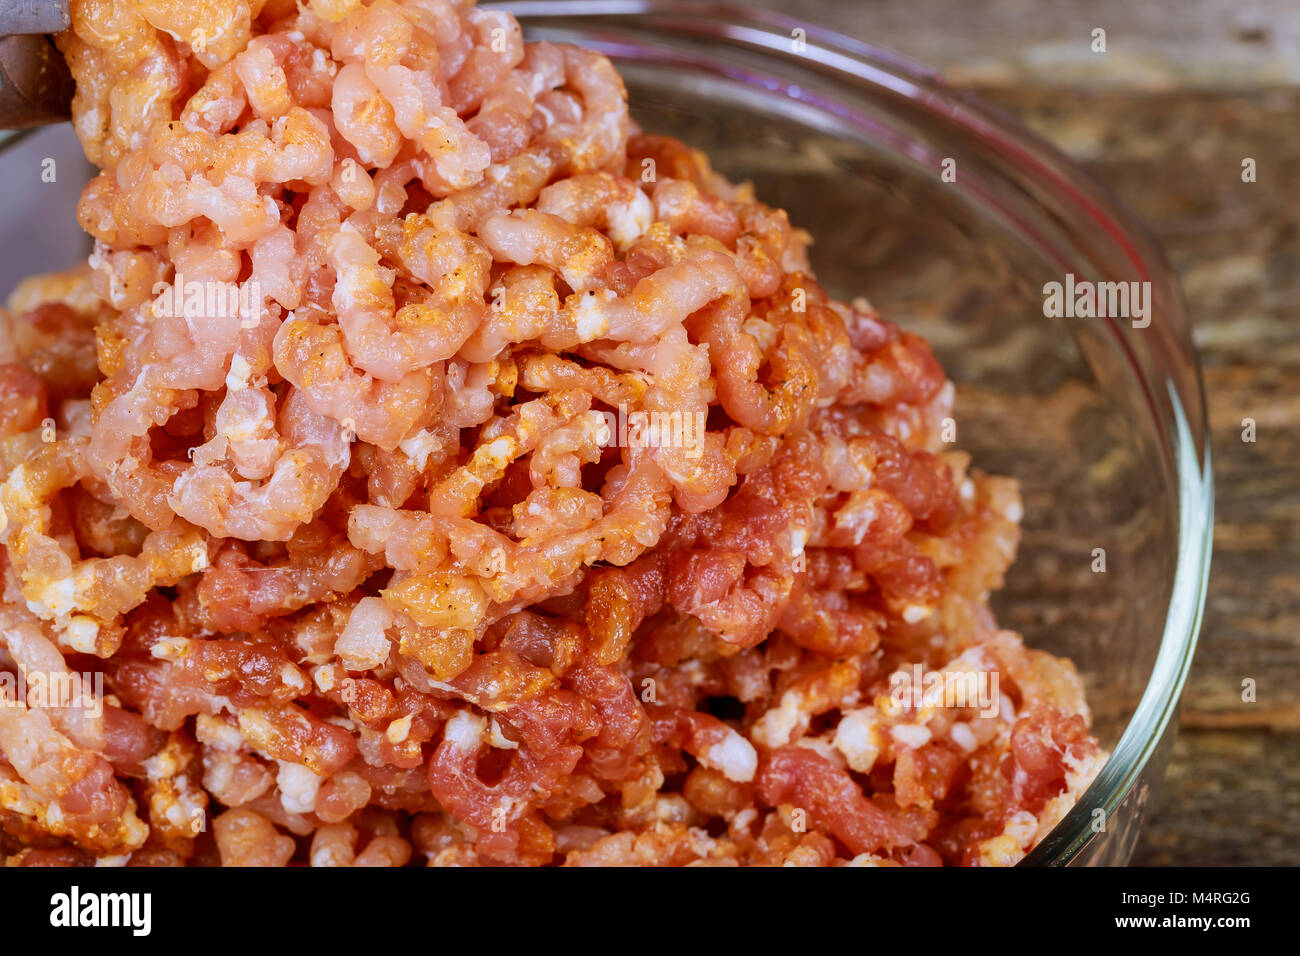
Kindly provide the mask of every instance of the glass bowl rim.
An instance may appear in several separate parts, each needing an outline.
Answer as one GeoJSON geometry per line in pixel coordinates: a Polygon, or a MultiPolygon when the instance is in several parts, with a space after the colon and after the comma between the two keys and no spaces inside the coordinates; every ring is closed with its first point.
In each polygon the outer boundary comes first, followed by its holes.
{"type": "MultiPolygon", "coordinates": [[[[524,23],[541,18],[593,23],[601,18],[642,18],[661,27],[676,27],[697,36],[774,53],[788,51],[794,29],[803,30],[807,50],[816,54],[818,68],[856,84],[885,89],[977,137],[1011,169],[1052,189],[1080,218],[1103,230],[1143,274],[1164,285],[1170,307],[1162,318],[1177,350],[1152,346],[1164,361],[1190,367],[1190,389],[1168,376],[1161,382],[1127,350],[1125,356],[1151,395],[1165,392],[1172,408],[1170,428],[1159,422],[1159,412],[1152,408],[1175,470],[1178,496],[1178,538],[1174,579],[1156,659],[1141,697],[1109,759],[1077,803],[1022,862],[1027,865],[1065,865],[1075,858],[1096,837],[1095,812],[1100,807],[1107,821],[1132,794],[1143,771],[1173,725],[1201,627],[1212,548],[1214,499],[1205,393],[1199,362],[1191,342],[1178,282],[1149,231],[1104,184],[1005,111],[970,92],[950,87],[939,72],[887,49],[783,13],[687,0],[492,0],[479,6],[510,12],[524,23]]],[[[1114,319],[1105,320],[1120,342],[1124,337],[1114,319]]]]}

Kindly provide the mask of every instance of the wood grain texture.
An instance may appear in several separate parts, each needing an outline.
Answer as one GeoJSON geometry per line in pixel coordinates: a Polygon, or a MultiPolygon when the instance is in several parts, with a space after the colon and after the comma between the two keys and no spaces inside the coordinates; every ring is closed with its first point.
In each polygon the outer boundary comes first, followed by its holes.
{"type": "Polygon", "coordinates": [[[749,0],[731,0],[737,5],[776,11],[798,22],[827,26],[901,53],[943,72],[954,83],[1021,88],[1028,84],[1058,88],[1174,90],[1194,87],[1214,91],[1300,83],[1300,5],[1282,0],[951,0],[749,0]],[[1105,29],[1106,53],[1093,51],[1093,30],[1105,29]]]}
{"type": "Polygon", "coordinates": [[[1228,94],[1186,90],[1162,93],[1010,90],[984,92],[1080,159],[1140,215],[1161,241],[1183,284],[1207,383],[1217,493],[1214,560],[1201,643],[1183,699],[1183,729],[1165,785],[1133,862],[1143,864],[1300,864],[1300,530],[1300,341],[1295,307],[1300,297],[1300,137],[1296,135],[1300,90],[1280,89],[1228,94]],[[1242,158],[1256,159],[1258,181],[1241,182],[1242,158]],[[1254,704],[1242,701],[1242,681],[1250,677],[1257,684],[1254,704]],[[1255,421],[1256,441],[1243,442],[1243,418],[1255,421]]]}

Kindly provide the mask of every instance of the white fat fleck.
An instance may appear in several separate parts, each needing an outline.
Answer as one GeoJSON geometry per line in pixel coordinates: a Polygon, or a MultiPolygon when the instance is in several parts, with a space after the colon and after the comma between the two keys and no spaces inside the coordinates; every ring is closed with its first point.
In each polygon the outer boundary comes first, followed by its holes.
{"type": "Polygon", "coordinates": [[[959,492],[961,498],[966,501],[970,501],[974,499],[975,495],[975,487],[973,481],[967,477],[961,484],[959,492]]]}
{"type": "Polygon", "coordinates": [[[983,841],[977,844],[979,852],[981,866],[988,867],[1007,867],[1015,865],[1024,855],[1023,849],[1014,838],[1004,833],[997,836],[983,841]]]}
{"type": "Polygon", "coordinates": [[[804,718],[803,706],[804,702],[803,695],[793,688],[784,693],[778,706],[767,711],[755,723],[750,732],[751,739],[759,745],[773,749],[789,744],[795,730],[804,718]]]}
{"type": "Polygon", "coordinates": [[[48,615],[44,614],[42,616],[62,617],[72,611],[75,606],[76,590],[74,579],[70,576],[45,582],[36,589],[37,593],[35,601],[48,610],[48,615]]]}
{"type": "Polygon", "coordinates": [[[609,323],[604,313],[604,306],[616,297],[612,290],[603,290],[599,293],[580,295],[572,310],[577,334],[583,342],[595,340],[604,335],[609,330],[609,323]]]}
{"type": "Polygon", "coordinates": [[[931,613],[931,609],[923,605],[909,604],[904,609],[902,613],[902,617],[905,622],[911,624],[915,624],[928,618],[931,613]]]}
{"type": "Polygon", "coordinates": [[[230,370],[226,378],[225,383],[229,392],[239,392],[247,388],[251,379],[252,367],[242,354],[237,354],[232,358],[230,370]]]}
{"type": "Polygon", "coordinates": [[[70,648],[80,653],[87,654],[94,654],[99,631],[99,625],[94,619],[84,615],[74,615],[68,622],[63,633],[63,642],[70,648]]]}
{"type": "Polygon", "coordinates": [[[872,498],[862,498],[853,500],[835,513],[834,522],[837,529],[845,530],[852,534],[854,543],[861,543],[877,516],[877,506],[872,498]]]}
{"type": "Polygon", "coordinates": [[[746,832],[750,831],[754,823],[758,820],[759,814],[752,806],[736,813],[731,819],[731,823],[736,832],[746,832]]]}
{"type": "Polygon", "coordinates": [[[122,817],[123,825],[120,831],[122,844],[137,845],[143,844],[150,834],[150,827],[136,816],[135,812],[128,810],[122,817]]]}
{"type": "Polygon", "coordinates": [[[463,751],[476,751],[480,745],[486,729],[487,723],[484,718],[469,711],[462,710],[453,716],[447,723],[444,729],[444,738],[451,742],[456,749],[463,751]]]}
{"type": "MultiPolygon", "coordinates": [[[[876,709],[885,720],[896,720],[902,715],[904,708],[903,702],[892,695],[877,695],[874,700],[876,709]]],[[[896,671],[895,673],[903,673],[903,671],[896,671]]],[[[894,678],[891,674],[891,683],[894,678]]]]}
{"type": "Polygon", "coordinates": [[[180,660],[187,653],[190,646],[190,639],[177,637],[164,637],[153,644],[150,649],[151,656],[157,659],[172,661],[180,660]]]}
{"type": "Polygon", "coordinates": [[[495,468],[504,468],[509,462],[514,449],[514,442],[507,436],[502,436],[491,441],[485,446],[481,446],[485,456],[495,468]]]}
{"type": "Polygon", "coordinates": [[[32,488],[28,481],[28,470],[26,464],[20,464],[11,473],[5,485],[18,504],[25,509],[36,505],[37,501],[32,488]]]}
{"type": "Polygon", "coordinates": [[[608,228],[610,237],[620,249],[624,249],[641,237],[654,221],[653,207],[649,199],[640,188],[636,188],[635,196],[628,203],[615,205],[608,211],[608,228]]]}
{"type": "Polygon", "coordinates": [[[743,331],[754,339],[761,350],[765,353],[769,352],[776,343],[778,332],[775,326],[759,318],[751,317],[744,322],[742,326],[743,331]]]}
{"type": "Polygon", "coordinates": [[[915,749],[926,745],[933,737],[928,727],[914,724],[899,724],[892,727],[892,736],[896,742],[915,749]]]}
{"type": "Polygon", "coordinates": [[[182,769],[179,763],[178,754],[174,748],[166,747],[145,760],[142,765],[148,780],[154,783],[172,778],[182,769]]]}
{"type": "Polygon", "coordinates": [[[431,454],[440,444],[439,438],[427,430],[420,430],[415,434],[399,443],[399,448],[420,470],[424,469],[431,454]]]}
{"type": "Polygon", "coordinates": [[[190,790],[190,783],[187,775],[181,774],[174,780],[180,792],[176,796],[164,809],[164,818],[175,827],[179,829],[187,829],[193,826],[194,821],[202,818],[205,805],[195,793],[190,790]]]}
{"type": "Polygon", "coordinates": [[[973,732],[968,724],[964,722],[957,722],[952,725],[950,732],[950,737],[964,752],[969,753],[977,749],[978,742],[973,732]]]}
{"type": "Polygon", "coordinates": [[[1006,507],[1003,512],[1004,516],[1010,521],[1018,524],[1023,518],[1024,514],[1022,505],[1017,501],[1012,501],[1006,507]]]}
{"type": "Polygon", "coordinates": [[[124,854],[107,854],[96,858],[95,867],[125,867],[133,854],[129,852],[124,854]]]}
{"type": "Polygon", "coordinates": [[[316,667],[312,673],[314,683],[321,693],[329,693],[336,685],[333,665],[325,664],[316,667]]]}
{"type": "Polygon", "coordinates": [[[792,556],[796,557],[803,554],[807,543],[809,539],[809,533],[807,529],[801,527],[797,527],[791,532],[792,552],[792,556]]]}
{"type": "Polygon", "coordinates": [[[657,820],[668,823],[685,823],[694,816],[694,810],[681,794],[667,794],[657,796],[652,807],[652,815],[657,820]]]}
{"type": "Polygon", "coordinates": [[[1066,777],[1067,788],[1070,793],[1076,793],[1080,792],[1089,785],[1099,772],[1108,759],[1108,755],[1102,751],[1098,751],[1082,758],[1078,758],[1067,752],[1063,761],[1067,770],[1066,777]]]}
{"type": "Polygon", "coordinates": [[[206,543],[200,539],[196,539],[190,547],[191,563],[190,561],[191,573],[197,573],[206,569],[209,567],[209,562],[206,543]]]}
{"type": "Polygon", "coordinates": [[[195,735],[200,742],[220,750],[233,753],[241,750],[244,744],[244,739],[238,728],[224,721],[206,714],[200,714],[196,716],[195,735]]]}
{"type": "Polygon", "coordinates": [[[309,813],[314,811],[319,789],[325,779],[302,765],[278,760],[279,768],[277,783],[281,793],[280,798],[282,806],[286,811],[296,813],[309,813]]]}
{"type": "Polygon", "coordinates": [[[811,750],[819,754],[833,765],[841,767],[845,764],[841,754],[825,736],[817,737],[805,736],[794,742],[793,746],[811,750]]]}
{"type": "Polygon", "coordinates": [[[678,667],[678,675],[687,677],[692,685],[697,686],[705,680],[711,678],[712,674],[711,672],[706,673],[702,662],[696,658],[682,662],[678,667]]]}
{"type": "Polygon", "coordinates": [[[874,707],[864,707],[844,715],[837,726],[833,742],[835,747],[843,754],[850,768],[861,773],[867,773],[873,768],[882,751],[881,724],[878,713],[874,707]]]}
{"type": "Polygon", "coordinates": [[[738,733],[729,729],[725,737],[706,751],[700,758],[701,763],[708,768],[720,771],[729,779],[738,782],[747,782],[753,780],[757,766],[757,752],[751,743],[738,733]]]}
{"type": "Polygon", "coordinates": [[[1007,724],[1013,724],[1016,718],[1016,713],[1015,708],[1007,694],[999,694],[999,717],[1007,724]]]}
{"type": "Polygon", "coordinates": [[[489,727],[488,743],[494,748],[498,749],[513,750],[518,749],[519,743],[505,736],[496,717],[492,716],[489,727]]]}
{"type": "Polygon", "coordinates": [[[385,731],[385,738],[393,745],[401,744],[408,738],[413,720],[413,715],[409,714],[390,722],[385,731]]]}
{"type": "Polygon", "coordinates": [[[380,598],[365,598],[352,610],[347,623],[335,644],[334,650],[344,667],[353,671],[363,671],[380,666],[387,659],[390,647],[386,632],[393,622],[393,615],[387,604],[380,598]]]}
{"type": "Polygon", "coordinates": [[[314,844],[311,852],[310,861],[311,866],[315,868],[328,868],[349,866],[356,857],[350,846],[344,847],[328,843],[320,844],[314,844]]]}
{"type": "Polygon", "coordinates": [[[310,691],[310,684],[305,676],[297,666],[286,662],[281,669],[281,678],[284,684],[297,692],[298,697],[310,691]]]}
{"type": "Polygon", "coordinates": [[[1028,848],[1038,828],[1038,820],[1033,814],[1021,809],[1010,817],[1004,827],[1004,833],[1015,841],[1023,848],[1028,848]]]}

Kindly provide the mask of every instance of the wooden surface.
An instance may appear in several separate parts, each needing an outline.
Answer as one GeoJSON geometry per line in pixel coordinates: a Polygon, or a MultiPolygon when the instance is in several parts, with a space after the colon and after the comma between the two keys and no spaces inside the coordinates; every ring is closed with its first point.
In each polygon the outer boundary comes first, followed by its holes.
{"type": "MultiPolygon", "coordinates": [[[[1160,239],[1184,286],[1208,389],[1217,489],[1214,563],[1201,642],[1183,701],[1182,728],[1167,775],[1134,858],[1136,864],[1300,864],[1300,376],[1300,4],[1214,0],[1104,0],[1086,5],[1053,0],[873,0],[808,0],[798,15],[892,48],[942,69],[953,84],[971,87],[1015,114],[1109,183],[1160,239]],[[1097,57],[1087,47],[1093,26],[1107,29],[1108,53],[1097,57]],[[1242,159],[1256,159],[1257,182],[1241,182],[1242,159]],[[1258,440],[1242,442],[1242,418],[1255,419],[1258,440]],[[1256,702],[1242,702],[1244,678],[1257,682],[1256,702]]],[[[760,5],[789,12],[791,4],[770,0],[760,5]]]]}
{"type": "Polygon", "coordinates": [[[1168,776],[1134,860],[1142,864],[1215,863],[1300,864],[1300,481],[1300,344],[1296,317],[1300,288],[1300,90],[1285,88],[1244,92],[1033,91],[1021,88],[984,91],[1076,156],[1115,189],[1161,239],[1183,285],[1206,378],[1217,483],[1215,553],[1201,645],[1183,699],[1182,730],[1168,776]],[[1258,182],[1241,182],[1242,157],[1256,159],[1258,182]],[[1242,419],[1255,419],[1256,442],[1242,442],[1242,419]],[[1256,702],[1242,701],[1244,678],[1256,681],[1256,702]]]}

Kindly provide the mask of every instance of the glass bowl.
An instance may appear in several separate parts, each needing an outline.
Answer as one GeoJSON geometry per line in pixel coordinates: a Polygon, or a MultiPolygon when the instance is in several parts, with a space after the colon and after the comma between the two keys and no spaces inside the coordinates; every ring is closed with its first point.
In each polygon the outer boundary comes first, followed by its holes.
{"type": "Polygon", "coordinates": [[[1086,682],[1097,736],[1113,755],[1076,806],[1023,862],[1028,865],[1116,865],[1128,862],[1172,743],[1177,707],[1198,635],[1211,550],[1212,484],[1202,384],[1174,277],[1154,243],[1110,193],[1050,146],[973,96],[948,88],[938,75],[882,49],[775,14],[655,0],[522,0],[491,5],[518,15],[528,38],[574,42],[609,55],[626,80],[633,116],[647,131],[677,136],[707,153],[720,173],[754,183],[759,198],[782,209],[814,235],[813,264],[821,282],[841,299],[865,294],[883,315],[928,338],[957,387],[958,445],[972,453],[976,467],[1020,479],[1025,505],[1021,553],[994,605],[1003,626],[1022,632],[1029,644],[1072,658],[1086,682]],[[1047,318],[1044,284],[1065,281],[1068,273],[1083,282],[1149,282],[1149,319],[1047,318]]]}
{"type": "Polygon", "coordinates": [[[16,131],[0,131],[0,251],[0,306],[22,279],[33,274],[68,268],[89,255],[93,240],[77,225],[76,206],[83,187],[96,172],[86,159],[70,123],[16,131]]]}
{"type": "MultiPolygon", "coordinates": [[[[1030,644],[1073,659],[1086,681],[1096,734],[1113,755],[1084,796],[1024,864],[1121,864],[1128,861],[1172,743],[1177,706],[1199,629],[1211,548],[1212,488],[1202,386],[1175,281],[1155,245],[1107,190],[1038,138],[970,95],[949,89],[938,75],[884,50],[779,15],[677,2],[521,0],[491,4],[517,14],[530,38],[576,42],[609,55],[626,80],[634,116],[646,130],[677,136],[708,153],[717,170],[755,184],[758,195],[814,234],[813,262],[822,284],[842,299],[866,294],[883,315],[928,338],[957,387],[958,445],[972,453],[976,467],[1020,479],[1025,505],[1021,553],[994,604],[1003,625],[1023,633],[1030,644]],[[1144,329],[1118,319],[1054,319],[1044,316],[1044,283],[1063,282],[1066,272],[1086,280],[1150,282],[1153,319],[1144,329]]],[[[28,273],[68,267],[90,250],[76,223],[75,202],[90,174],[69,124],[1,138],[0,297],[28,273]]]]}

